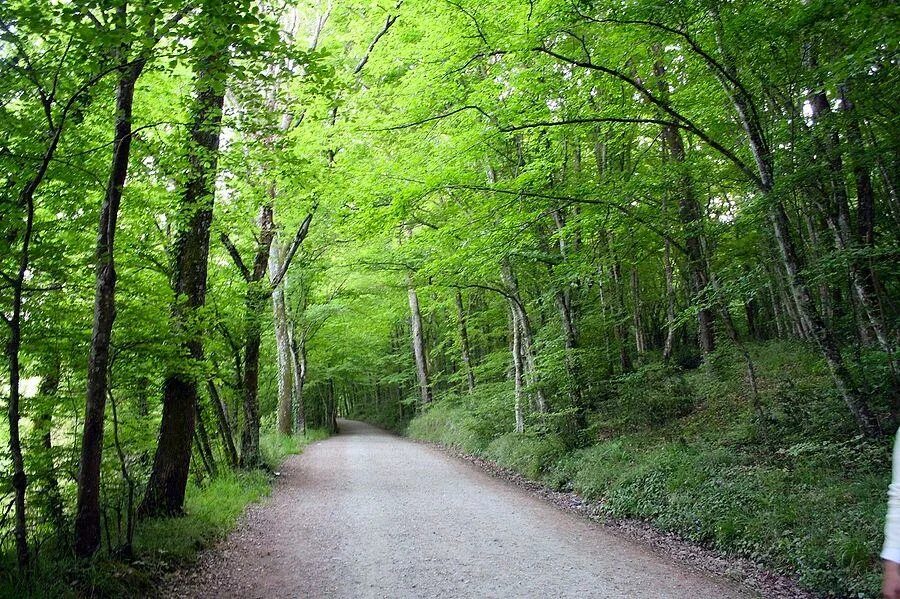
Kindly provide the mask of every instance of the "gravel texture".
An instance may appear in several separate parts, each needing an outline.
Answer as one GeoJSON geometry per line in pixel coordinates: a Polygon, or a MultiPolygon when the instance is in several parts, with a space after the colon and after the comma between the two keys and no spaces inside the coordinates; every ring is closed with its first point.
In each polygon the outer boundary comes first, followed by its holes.
{"type": "Polygon", "coordinates": [[[724,599],[756,596],[727,578],[712,575],[690,563],[621,534],[620,530],[600,525],[581,516],[579,510],[557,508],[568,496],[544,497],[537,487],[511,483],[485,472],[483,468],[447,455],[437,448],[402,439],[360,422],[342,421],[341,434],[308,447],[302,455],[288,458],[271,498],[249,510],[238,527],[219,547],[203,553],[197,566],[174,576],[161,593],[167,597],[242,598],[306,597],[325,598],[489,597],[656,598],[724,599]]]}

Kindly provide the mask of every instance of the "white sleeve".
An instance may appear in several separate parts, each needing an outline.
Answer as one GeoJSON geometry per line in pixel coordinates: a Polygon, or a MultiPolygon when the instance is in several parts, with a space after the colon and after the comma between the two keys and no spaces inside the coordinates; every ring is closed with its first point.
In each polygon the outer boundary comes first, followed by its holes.
{"type": "Polygon", "coordinates": [[[885,526],[885,539],[881,555],[882,559],[900,563],[900,429],[895,440],[893,455],[892,479],[888,492],[888,507],[885,526]]]}

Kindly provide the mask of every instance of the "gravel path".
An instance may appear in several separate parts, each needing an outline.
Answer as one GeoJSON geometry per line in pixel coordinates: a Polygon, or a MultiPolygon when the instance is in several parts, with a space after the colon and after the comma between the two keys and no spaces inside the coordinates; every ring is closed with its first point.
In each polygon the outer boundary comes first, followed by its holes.
{"type": "Polygon", "coordinates": [[[716,580],[608,531],[595,523],[558,509],[533,494],[433,448],[396,437],[362,423],[343,420],[341,434],[307,448],[303,454],[287,460],[272,496],[264,504],[252,507],[237,530],[215,550],[204,553],[197,568],[177,578],[163,594],[173,597],[259,598],[290,597],[340,598],[475,597],[668,598],[714,599],[749,597],[729,582],[716,580]]]}

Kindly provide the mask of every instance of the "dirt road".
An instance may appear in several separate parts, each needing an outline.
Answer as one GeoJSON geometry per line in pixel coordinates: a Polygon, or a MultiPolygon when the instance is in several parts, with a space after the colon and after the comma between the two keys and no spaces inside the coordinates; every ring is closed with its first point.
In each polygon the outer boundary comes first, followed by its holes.
{"type": "Polygon", "coordinates": [[[252,508],[239,528],[218,549],[205,553],[197,569],[174,583],[168,594],[180,597],[301,598],[522,597],[718,599],[747,596],[727,582],[714,580],[608,532],[601,526],[558,509],[523,490],[430,447],[393,436],[365,424],[344,421],[341,434],[314,445],[287,461],[272,496],[263,504],[252,508]]]}

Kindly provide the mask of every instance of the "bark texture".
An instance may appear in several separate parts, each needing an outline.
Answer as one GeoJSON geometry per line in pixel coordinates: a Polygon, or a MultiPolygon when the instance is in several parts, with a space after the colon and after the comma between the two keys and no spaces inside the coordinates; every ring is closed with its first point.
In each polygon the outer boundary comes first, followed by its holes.
{"type": "MultiPolygon", "coordinates": [[[[201,60],[195,82],[195,100],[192,108],[188,158],[189,170],[181,204],[182,221],[176,237],[173,282],[175,297],[171,326],[183,336],[181,346],[188,360],[196,364],[203,360],[202,331],[197,330],[194,320],[199,309],[205,306],[210,232],[214,199],[214,185],[217,172],[222,113],[229,56],[222,40],[212,42],[213,51],[201,60]]],[[[198,380],[188,369],[170,371],[166,376],[163,387],[163,411],[156,451],[146,492],[138,511],[141,516],[173,515],[182,513],[191,457],[191,445],[195,423],[195,406],[198,396],[198,380]]]]}
{"type": "Polygon", "coordinates": [[[799,325],[806,328],[825,358],[835,385],[862,432],[870,437],[879,434],[879,427],[866,401],[859,393],[851,375],[844,362],[832,330],[827,325],[816,308],[802,269],[802,262],[797,252],[784,202],[776,187],[774,159],[752,100],[744,88],[735,86],[733,82],[737,80],[737,73],[729,53],[724,46],[722,33],[718,31],[717,38],[720,51],[725,58],[727,64],[718,71],[720,82],[729,95],[740,123],[747,137],[748,145],[754,159],[757,173],[755,183],[768,202],[768,214],[794,305],[798,314],[799,325]]]}
{"type": "Polygon", "coordinates": [[[511,352],[513,364],[514,392],[514,399],[515,431],[518,433],[524,433],[524,407],[523,403],[524,389],[524,365],[522,341],[522,329],[518,314],[515,308],[512,300],[508,300],[511,337],[511,352]]]}
{"type": "MultiPolygon", "coordinates": [[[[293,370],[290,341],[288,315],[285,296],[287,282],[283,280],[272,292],[273,317],[277,364],[277,429],[279,433],[287,435],[291,434],[293,426],[292,411],[292,398],[293,370]]],[[[272,242],[269,261],[269,274],[277,273],[281,270],[283,263],[282,248],[277,238],[272,242]]]]}
{"type": "Polygon", "coordinates": [[[407,278],[407,287],[411,326],[410,330],[412,347],[415,359],[421,404],[426,404],[432,402],[432,392],[430,384],[427,350],[425,340],[421,314],[418,297],[411,273],[407,278]]]}
{"type": "MultiPolygon", "coordinates": [[[[105,407],[108,388],[109,352],[116,311],[115,306],[116,273],[115,268],[115,235],[119,210],[128,169],[132,137],[132,121],[135,84],[143,68],[143,61],[121,68],[116,90],[116,110],[112,161],[101,210],[95,254],[95,292],[93,324],[88,363],[87,383],[74,528],[74,548],[77,558],[90,557],[99,548],[101,540],[100,506],[99,502],[101,461],[103,444],[105,407]]],[[[124,26],[125,7],[122,3],[120,26],[124,26]]],[[[127,55],[128,47],[122,49],[122,56],[127,55]]]]}
{"type": "Polygon", "coordinates": [[[541,388],[536,367],[536,359],[534,351],[532,328],[528,313],[522,300],[519,288],[518,281],[509,259],[503,259],[501,263],[501,275],[505,289],[505,296],[512,301],[512,308],[515,312],[521,336],[521,351],[524,362],[524,373],[526,384],[534,390],[533,400],[536,409],[542,413],[547,411],[547,404],[544,392],[541,388]]]}
{"type": "Polygon", "coordinates": [[[260,467],[262,463],[259,445],[260,421],[258,392],[262,313],[271,291],[265,276],[269,260],[269,255],[274,235],[274,218],[272,206],[268,204],[262,208],[259,221],[260,231],[253,267],[250,274],[245,302],[245,327],[243,391],[244,397],[244,427],[241,433],[241,448],[239,464],[243,469],[252,469],[260,467]]]}
{"type": "Polygon", "coordinates": [[[304,389],[307,376],[307,367],[306,344],[305,339],[301,339],[298,344],[294,330],[293,323],[289,329],[290,337],[290,345],[292,364],[293,400],[293,407],[294,430],[297,432],[306,432],[306,412],[304,402],[304,389]]]}
{"type": "Polygon", "coordinates": [[[461,357],[466,376],[467,389],[470,394],[475,390],[475,379],[474,372],[471,361],[471,355],[466,315],[461,292],[458,288],[455,294],[455,302],[457,310],[457,315],[460,343],[461,357]]]}
{"type": "MultiPolygon", "coordinates": [[[[665,157],[676,169],[676,184],[675,189],[678,199],[678,214],[686,255],[691,295],[695,301],[699,301],[701,306],[698,312],[698,339],[703,355],[709,355],[715,348],[714,311],[708,305],[704,295],[709,284],[709,280],[703,248],[705,244],[702,235],[702,211],[695,194],[693,182],[685,165],[686,153],[680,130],[675,125],[664,125],[661,130],[665,157]]],[[[668,94],[668,86],[665,66],[657,61],[654,70],[659,82],[662,97],[666,98],[668,94]]],[[[667,271],[667,285],[670,285],[670,275],[667,271]]],[[[668,239],[666,245],[668,250],[669,244],[668,239]]],[[[670,267],[667,258],[667,269],[670,267]]]]}

